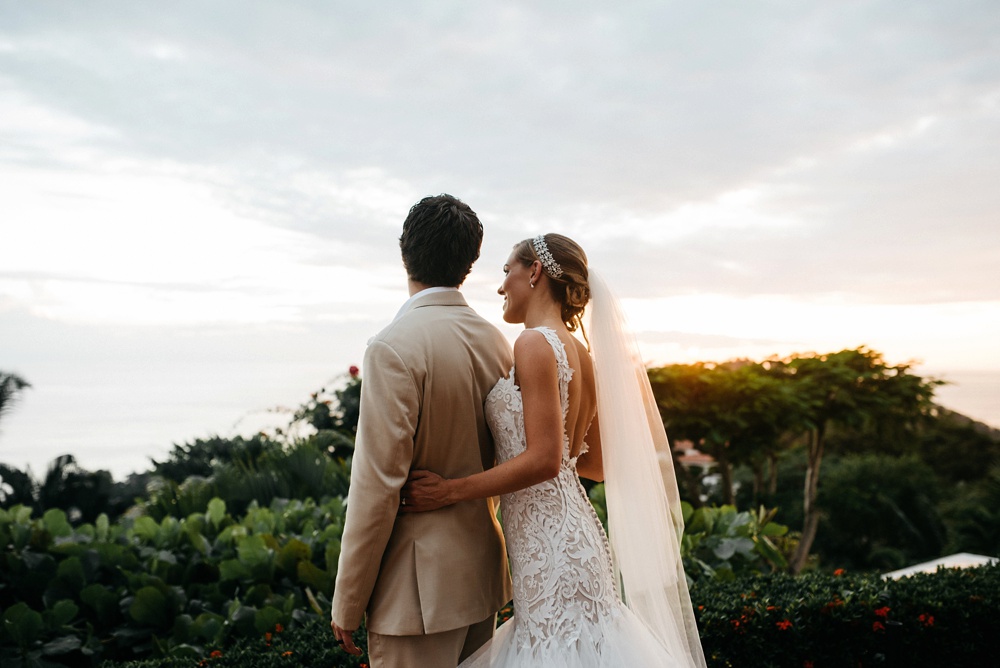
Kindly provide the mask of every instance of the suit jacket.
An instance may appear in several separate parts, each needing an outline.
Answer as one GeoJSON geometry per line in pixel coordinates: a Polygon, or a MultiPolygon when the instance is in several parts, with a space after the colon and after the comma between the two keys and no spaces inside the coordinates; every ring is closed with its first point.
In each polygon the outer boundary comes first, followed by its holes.
{"type": "Polygon", "coordinates": [[[485,422],[484,404],[487,394],[512,365],[510,346],[499,330],[476,314],[457,291],[423,295],[370,342],[365,354],[359,423],[331,618],[342,628],[357,628],[365,611],[369,630],[384,635],[416,635],[446,631],[482,621],[510,600],[510,585],[504,543],[493,499],[467,501],[427,513],[398,514],[400,490],[412,469],[427,469],[448,478],[466,476],[494,466],[494,443],[485,422]]]}

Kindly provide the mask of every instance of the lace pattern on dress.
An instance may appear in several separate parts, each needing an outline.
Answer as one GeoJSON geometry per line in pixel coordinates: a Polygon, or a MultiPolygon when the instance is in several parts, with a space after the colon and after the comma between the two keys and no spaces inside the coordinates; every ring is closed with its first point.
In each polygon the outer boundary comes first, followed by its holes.
{"type": "MultiPolygon", "coordinates": [[[[587,637],[588,642],[601,642],[591,636],[599,621],[611,619],[619,614],[621,602],[614,582],[607,538],[576,473],[576,457],[570,457],[570,446],[565,424],[569,406],[569,385],[574,372],[568,363],[565,347],[553,329],[537,328],[551,345],[556,358],[564,428],[562,465],[556,477],[528,488],[502,496],[501,510],[512,573],[515,614],[514,622],[518,645],[528,648],[556,645],[567,648],[587,637]]],[[[512,368],[509,375],[501,379],[486,398],[487,419],[495,439],[498,461],[506,461],[522,453],[526,448],[522,397],[512,368]]]]}

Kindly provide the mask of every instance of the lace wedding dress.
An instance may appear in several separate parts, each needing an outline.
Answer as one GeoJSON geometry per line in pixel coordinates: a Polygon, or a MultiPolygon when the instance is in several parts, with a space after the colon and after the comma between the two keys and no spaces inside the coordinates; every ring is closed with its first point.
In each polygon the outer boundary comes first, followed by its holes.
{"type": "MultiPolygon", "coordinates": [[[[538,328],[553,348],[557,363],[564,428],[562,464],[556,478],[501,497],[501,510],[512,575],[515,616],[498,630],[494,639],[461,665],[471,667],[494,666],[596,667],[613,666],[686,666],[684,659],[672,657],[645,625],[625,606],[616,586],[608,540],[579,480],[565,429],[569,384],[574,372],[568,363],[564,346],[553,329],[538,328]]],[[[496,441],[497,458],[502,462],[517,456],[526,449],[522,399],[511,368],[509,376],[501,379],[489,394],[486,403],[487,420],[496,441]]]]}

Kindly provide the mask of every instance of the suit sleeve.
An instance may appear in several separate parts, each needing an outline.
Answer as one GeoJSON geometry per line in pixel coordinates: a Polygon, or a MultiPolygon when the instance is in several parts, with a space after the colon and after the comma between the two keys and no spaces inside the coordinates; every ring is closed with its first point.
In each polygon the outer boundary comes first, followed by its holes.
{"type": "Polygon", "coordinates": [[[414,439],[419,413],[420,395],[410,373],[396,352],[384,342],[375,341],[366,349],[359,422],[347,504],[347,510],[332,609],[332,618],[341,628],[355,629],[359,626],[375,584],[382,558],[397,516],[401,488],[407,479],[413,455],[414,439]]]}

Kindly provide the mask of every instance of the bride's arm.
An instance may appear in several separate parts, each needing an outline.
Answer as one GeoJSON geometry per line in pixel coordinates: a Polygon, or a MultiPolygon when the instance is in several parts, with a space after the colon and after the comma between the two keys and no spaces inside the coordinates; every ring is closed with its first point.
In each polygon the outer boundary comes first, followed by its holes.
{"type": "Polygon", "coordinates": [[[556,362],[553,350],[542,334],[536,331],[526,331],[521,334],[514,345],[514,355],[523,406],[526,440],[526,450],[513,458],[486,471],[462,478],[446,479],[427,471],[414,471],[401,492],[406,503],[400,508],[404,512],[418,512],[432,510],[462,501],[496,496],[525,488],[555,477],[560,469],[563,445],[563,429],[556,362]]]}
{"type": "Polygon", "coordinates": [[[588,450],[577,458],[577,475],[601,483],[604,479],[602,447],[598,416],[595,414],[585,438],[588,450]]]}

